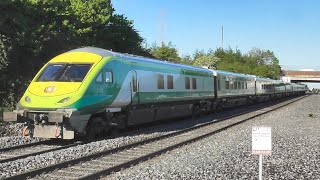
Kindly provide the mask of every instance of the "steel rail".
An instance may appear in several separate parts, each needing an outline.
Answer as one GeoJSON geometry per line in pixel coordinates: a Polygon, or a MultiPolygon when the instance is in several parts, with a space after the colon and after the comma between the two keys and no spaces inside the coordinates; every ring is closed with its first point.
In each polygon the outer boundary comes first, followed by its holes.
{"type": "MultiPolygon", "coordinates": [[[[7,179],[25,179],[29,178],[34,177],[41,174],[41,177],[45,173],[49,173],[53,171],[58,169],[67,168],[77,164],[81,162],[85,162],[100,158],[109,155],[130,149],[145,145],[165,139],[173,137],[199,129],[226,120],[239,116],[249,113],[247,112],[237,114],[222,118],[217,121],[214,121],[206,123],[193,127],[160,136],[148,139],[119,147],[113,149],[107,150],[86,156],[67,161],[49,166],[42,168],[37,169],[6,178],[7,179]]],[[[252,112],[260,112],[255,115],[232,124],[202,135],[167,147],[161,149],[144,155],[140,157],[126,162],[121,164],[118,164],[112,167],[81,177],[76,179],[95,179],[109,174],[131,166],[139,163],[161,154],[168,151],[175,149],[179,147],[199,140],[220,132],[230,128],[254,118],[270,112],[293,103],[304,98],[309,95],[307,95],[291,100],[287,102],[281,102],[285,104],[277,106],[277,103],[273,109],[265,108],[267,110],[257,110],[252,112]]]]}
{"type": "MultiPolygon", "coordinates": [[[[0,159],[0,163],[4,163],[12,161],[19,159],[22,159],[27,157],[34,156],[50,152],[59,150],[64,149],[71,147],[73,147],[78,145],[85,144],[82,142],[76,142],[74,143],[65,145],[54,148],[50,148],[45,150],[41,150],[36,152],[24,154],[8,158],[2,159],[0,159]]],[[[30,146],[30,148],[36,147],[34,146],[30,146]]],[[[25,148],[20,148],[23,149],[25,148]]]]}

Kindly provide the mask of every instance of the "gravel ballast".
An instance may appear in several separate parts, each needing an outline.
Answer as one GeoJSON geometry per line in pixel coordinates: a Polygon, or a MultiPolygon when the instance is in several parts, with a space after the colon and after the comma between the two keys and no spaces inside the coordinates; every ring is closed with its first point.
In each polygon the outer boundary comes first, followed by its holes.
{"type": "Polygon", "coordinates": [[[251,155],[251,131],[253,126],[268,126],[272,128],[272,156],[264,156],[263,167],[263,175],[264,179],[320,179],[320,165],[319,161],[320,157],[320,96],[316,95],[312,95],[291,105],[254,119],[208,138],[162,155],[158,157],[109,176],[105,179],[258,179],[258,155],[251,155]]]}
{"type": "MultiPolygon", "coordinates": [[[[200,177],[209,179],[212,177],[219,177],[219,176],[201,176],[202,172],[209,175],[211,173],[206,171],[211,169],[206,169],[209,165],[195,160],[191,160],[189,156],[195,156],[192,158],[199,159],[199,160],[205,157],[208,161],[215,156],[222,155],[218,153],[224,152],[224,148],[232,149],[235,143],[237,143],[236,147],[241,152],[245,151],[246,155],[250,156],[251,144],[248,151],[246,148],[246,142],[242,140],[238,142],[234,140],[224,142],[223,140],[228,136],[218,134],[222,139],[221,141],[217,141],[217,135],[210,141],[215,144],[207,144],[195,146],[195,151],[193,145],[187,146],[185,151],[182,149],[178,151],[179,154],[190,153],[186,155],[185,163],[189,163],[193,166],[186,166],[183,163],[179,165],[179,161],[184,162],[181,160],[173,159],[172,161],[168,160],[162,160],[162,158],[167,156],[160,156],[161,159],[151,160],[147,166],[143,165],[134,167],[132,168],[138,168],[137,172],[130,173],[130,169],[113,175],[109,178],[122,179],[144,179],[144,177],[151,179],[164,178],[173,178],[178,179],[185,178],[189,179],[193,177],[193,179],[200,177]],[[164,166],[172,167],[172,172],[161,170],[161,166],[166,167],[164,166]],[[186,173],[178,169],[180,165],[181,169],[186,168],[186,173]],[[207,155],[201,155],[199,152],[207,153],[207,155]],[[211,154],[207,151],[212,150],[211,154]],[[209,149],[205,149],[205,147],[210,147],[209,149]],[[220,150],[214,149],[215,148],[220,148],[220,150]],[[195,166],[199,163],[199,167],[195,166]],[[191,171],[195,171],[194,175],[191,171]]],[[[202,122],[205,122],[213,118],[207,117],[192,121],[182,121],[170,124],[167,123],[156,127],[152,127],[147,131],[145,130],[137,131],[135,135],[125,136],[103,140],[91,143],[57,151],[39,155],[6,163],[0,164],[0,179],[30,170],[43,167],[60,162],[83,156],[104,150],[110,149],[145,139],[169,133],[177,130],[196,125],[202,122]]],[[[212,166],[210,167],[226,166],[229,172],[233,170],[231,165],[220,163],[219,165],[215,164],[217,162],[211,162],[212,166]]],[[[251,161],[251,165],[259,163],[256,156],[251,161]]],[[[236,136],[245,136],[246,131],[240,130],[243,134],[236,136]]],[[[232,114],[238,110],[237,108],[228,114],[232,114]]],[[[248,172],[256,170],[254,165],[252,170],[249,169],[248,172]]],[[[318,117],[311,119],[314,120],[319,120],[318,117]]],[[[178,158],[180,156],[173,155],[174,158],[178,158]]],[[[247,168],[244,166],[240,166],[237,168],[247,168]]],[[[249,173],[246,177],[252,177],[249,173]]],[[[0,145],[2,142],[2,138],[0,138],[0,145]]],[[[224,175],[225,172],[221,171],[221,174],[224,175]]],[[[233,128],[237,132],[237,127],[233,128]]],[[[243,158],[248,158],[243,155],[242,154],[243,158]]],[[[236,162],[235,159],[230,162],[236,162]]],[[[225,175],[220,177],[224,179],[225,175]]],[[[253,172],[254,174],[258,172],[253,172]]],[[[175,153],[176,151],[171,152],[175,153]]]]}
{"type": "MultiPolygon", "coordinates": [[[[10,162],[4,163],[0,163],[0,179],[6,177],[12,176],[18,174],[31,170],[41,168],[46,166],[73,159],[105,150],[114,148],[135,142],[170,133],[183,129],[204,123],[220,117],[223,117],[245,111],[245,107],[241,107],[243,108],[238,108],[211,116],[208,116],[191,120],[175,121],[171,123],[162,123],[159,125],[149,127],[130,132],[128,136],[122,135],[119,137],[98,141],[61,150],[25,158],[10,162]]],[[[34,142],[41,140],[42,139],[34,139],[22,137],[11,136],[7,137],[0,138],[0,148],[14,146],[34,142]]]]}
{"type": "Polygon", "coordinates": [[[21,135],[22,130],[23,126],[23,124],[14,124],[4,123],[0,125],[0,137],[14,136],[18,136],[21,135]]]}
{"type": "MultiPolygon", "coordinates": [[[[44,167],[68,160],[74,159],[80,157],[110,149],[114,148],[135,142],[170,133],[209,121],[213,119],[209,117],[205,117],[194,120],[179,121],[171,123],[164,123],[144,129],[137,130],[132,132],[127,136],[122,136],[114,138],[103,140],[98,141],[61,150],[47,153],[35,156],[25,158],[10,162],[4,163],[0,163],[0,179],[22,173],[27,171],[44,167]]],[[[39,141],[39,139],[35,139],[20,137],[12,136],[10,137],[6,137],[0,138],[0,148],[7,147],[39,141]]],[[[234,110],[233,111],[225,114],[233,114],[238,111],[234,110]]]]}

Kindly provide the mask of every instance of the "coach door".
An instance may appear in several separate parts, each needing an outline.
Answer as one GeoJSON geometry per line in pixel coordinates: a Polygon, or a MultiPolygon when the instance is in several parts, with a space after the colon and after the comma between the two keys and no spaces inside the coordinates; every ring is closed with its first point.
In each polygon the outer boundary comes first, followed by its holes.
{"type": "Polygon", "coordinates": [[[131,88],[131,103],[134,104],[138,104],[139,102],[139,92],[138,94],[139,89],[139,85],[137,77],[137,72],[135,71],[130,71],[131,75],[131,80],[130,84],[131,88]]]}

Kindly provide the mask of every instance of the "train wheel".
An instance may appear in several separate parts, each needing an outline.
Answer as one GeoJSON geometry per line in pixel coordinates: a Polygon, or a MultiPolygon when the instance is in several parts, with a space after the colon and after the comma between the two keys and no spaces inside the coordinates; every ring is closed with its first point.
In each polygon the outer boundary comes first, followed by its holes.
{"type": "Polygon", "coordinates": [[[223,107],[222,103],[218,103],[216,107],[216,112],[222,112],[223,111],[223,107]]]}
{"type": "Polygon", "coordinates": [[[196,105],[193,105],[192,110],[192,118],[195,118],[200,116],[201,112],[200,106],[198,104],[194,104],[196,105]]]}
{"type": "Polygon", "coordinates": [[[98,135],[102,133],[104,129],[105,125],[105,123],[102,118],[98,117],[92,117],[94,118],[90,119],[88,124],[87,131],[87,137],[89,141],[90,141],[94,140],[97,136],[98,135]]]}

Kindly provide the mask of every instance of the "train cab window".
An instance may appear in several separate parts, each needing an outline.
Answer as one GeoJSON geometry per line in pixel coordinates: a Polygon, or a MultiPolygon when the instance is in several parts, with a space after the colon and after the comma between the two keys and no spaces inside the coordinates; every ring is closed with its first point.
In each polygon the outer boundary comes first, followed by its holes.
{"type": "Polygon", "coordinates": [[[108,83],[112,83],[113,81],[113,76],[111,71],[106,71],[105,74],[105,82],[108,83]]]}
{"type": "Polygon", "coordinates": [[[230,84],[229,81],[226,81],[226,89],[229,89],[230,88],[230,84]]]}
{"type": "Polygon", "coordinates": [[[185,77],[185,89],[190,89],[190,78],[189,77],[185,77]]]}
{"type": "Polygon", "coordinates": [[[221,89],[220,84],[220,80],[219,78],[217,82],[218,90],[219,92],[221,89]]]}
{"type": "Polygon", "coordinates": [[[169,75],[167,77],[167,88],[170,89],[174,89],[173,80],[173,76],[169,75]]]}
{"type": "Polygon", "coordinates": [[[247,82],[245,82],[245,89],[248,89],[247,82]]]}
{"type": "Polygon", "coordinates": [[[62,63],[60,64],[48,64],[41,74],[37,80],[37,82],[57,81],[62,82],[82,82],[91,67],[92,64],[74,64],[62,63]]]}
{"type": "Polygon", "coordinates": [[[158,89],[164,89],[164,76],[162,75],[158,75],[158,82],[157,80],[158,84],[157,82],[158,89]]]}
{"type": "Polygon", "coordinates": [[[245,82],[241,82],[241,89],[245,89],[245,82]]]}
{"type": "Polygon", "coordinates": [[[192,78],[192,87],[193,89],[197,89],[197,85],[196,78],[192,78]]]}
{"type": "Polygon", "coordinates": [[[241,82],[238,81],[237,84],[237,88],[240,89],[241,89],[241,82]]]}
{"type": "Polygon", "coordinates": [[[96,79],[97,84],[98,83],[102,83],[103,81],[102,73],[100,72],[97,78],[96,79]]]}

